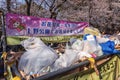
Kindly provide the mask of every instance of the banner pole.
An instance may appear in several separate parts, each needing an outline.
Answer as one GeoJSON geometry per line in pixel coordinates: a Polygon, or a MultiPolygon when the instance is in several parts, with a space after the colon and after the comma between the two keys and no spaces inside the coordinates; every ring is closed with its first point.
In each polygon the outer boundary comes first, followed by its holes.
{"type": "Polygon", "coordinates": [[[4,14],[3,11],[1,16],[2,24],[2,33],[3,45],[2,44],[3,48],[3,51],[6,52],[7,43],[6,40],[6,34],[5,27],[4,18],[4,14]]]}
{"type": "Polygon", "coordinates": [[[1,38],[3,51],[2,55],[4,62],[4,77],[7,73],[6,70],[6,66],[5,61],[7,53],[6,52],[7,43],[6,40],[6,35],[5,26],[4,17],[4,13],[3,9],[0,9],[1,21],[2,34],[1,38]]]}

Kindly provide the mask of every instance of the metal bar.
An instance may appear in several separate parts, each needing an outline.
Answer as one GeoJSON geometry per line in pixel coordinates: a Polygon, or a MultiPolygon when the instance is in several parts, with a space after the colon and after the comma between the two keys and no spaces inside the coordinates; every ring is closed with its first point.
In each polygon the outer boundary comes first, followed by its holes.
{"type": "Polygon", "coordinates": [[[4,17],[4,13],[2,9],[1,11],[2,15],[1,15],[2,27],[2,37],[3,43],[2,41],[3,52],[6,52],[6,45],[7,47],[6,36],[5,26],[4,17]]]}
{"type": "MultiPolygon", "coordinates": [[[[59,75],[64,73],[75,69],[81,67],[81,66],[90,64],[90,62],[88,61],[82,61],[84,62],[80,62],[80,63],[73,66],[72,66],[65,68],[52,72],[49,73],[40,77],[39,77],[32,80],[52,80],[52,78],[57,77],[59,75]]],[[[108,55],[105,55],[95,58],[96,61],[98,61],[105,58],[109,56],[112,56],[112,54],[108,55]]]]}
{"type": "MultiPolygon", "coordinates": [[[[2,9],[0,9],[1,14],[0,18],[1,17],[2,24],[1,28],[2,26],[2,36],[1,37],[2,41],[2,45],[3,51],[1,52],[6,52],[7,43],[6,40],[6,33],[5,28],[4,15],[4,10],[2,9]]],[[[5,60],[3,58],[4,62],[4,76],[6,72],[6,67],[5,60]]]]}

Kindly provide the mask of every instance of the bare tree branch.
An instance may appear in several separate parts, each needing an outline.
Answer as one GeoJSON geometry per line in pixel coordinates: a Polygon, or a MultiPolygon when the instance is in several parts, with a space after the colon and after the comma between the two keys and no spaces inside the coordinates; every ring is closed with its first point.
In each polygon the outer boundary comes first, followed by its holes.
{"type": "Polygon", "coordinates": [[[55,5],[54,5],[56,1],[57,0],[53,0],[52,4],[51,4],[50,8],[53,9],[55,5]]]}
{"type": "Polygon", "coordinates": [[[45,0],[42,0],[39,6],[38,10],[40,10],[41,6],[44,1],[45,0]]]}
{"type": "Polygon", "coordinates": [[[62,3],[61,3],[56,6],[54,6],[55,2],[53,5],[50,9],[51,14],[50,18],[52,18],[56,19],[57,15],[60,10],[60,7],[68,0],[63,0],[62,3]]]}
{"type": "Polygon", "coordinates": [[[44,0],[44,1],[49,8],[50,6],[47,2],[46,0],[44,0]]]}
{"type": "Polygon", "coordinates": [[[55,11],[61,7],[67,0],[65,0],[60,4],[55,7],[57,8],[54,8],[54,12],[55,11]]]}

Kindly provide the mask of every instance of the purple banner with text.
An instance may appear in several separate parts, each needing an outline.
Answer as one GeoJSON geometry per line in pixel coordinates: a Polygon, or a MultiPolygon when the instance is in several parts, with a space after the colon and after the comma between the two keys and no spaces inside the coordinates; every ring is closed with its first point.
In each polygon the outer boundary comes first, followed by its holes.
{"type": "Polygon", "coordinates": [[[46,18],[41,18],[29,16],[26,16],[14,14],[7,13],[9,14],[6,14],[6,30],[7,36],[60,36],[75,35],[83,34],[83,31],[85,27],[88,27],[88,23],[86,22],[74,22],[59,20],[50,19],[46,18]]]}

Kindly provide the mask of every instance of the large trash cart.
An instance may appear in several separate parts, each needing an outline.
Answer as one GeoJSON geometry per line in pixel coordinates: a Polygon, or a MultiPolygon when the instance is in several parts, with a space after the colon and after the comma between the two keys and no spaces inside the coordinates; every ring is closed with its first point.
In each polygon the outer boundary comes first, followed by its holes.
{"type": "MultiPolygon", "coordinates": [[[[99,75],[97,75],[95,70],[93,68],[89,68],[90,64],[91,65],[89,61],[87,61],[87,60],[71,66],[52,72],[49,73],[34,79],[32,80],[119,80],[120,76],[120,55],[115,54],[111,54],[109,55],[105,55],[95,58],[96,66],[99,72],[99,75]],[[84,68],[85,67],[88,69],[84,70],[84,68]]],[[[2,58],[3,56],[4,66],[4,73],[5,77],[6,77],[10,76],[8,77],[10,78],[5,78],[9,80],[11,79],[12,80],[12,77],[10,77],[12,75],[11,69],[10,66],[9,67],[7,63],[6,65],[6,61],[7,49],[6,51],[7,46],[6,39],[8,36],[6,37],[5,27],[4,18],[3,20],[4,14],[3,15],[3,16],[1,18],[3,22],[2,23],[2,27],[3,35],[2,33],[3,50],[3,54],[2,58]]],[[[16,29],[19,31],[24,28],[24,26],[20,26],[23,28],[16,29]]],[[[12,39],[12,38],[16,39],[16,37],[11,37],[8,39],[12,39]]],[[[28,37],[24,37],[25,40],[28,37]]],[[[36,30],[35,28],[35,33],[37,33],[36,30]]],[[[85,23],[85,24],[82,25],[85,25],[84,27],[86,27],[85,23]]],[[[70,27],[68,24],[67,27],[70,27]]],[[[28,28],[28,32],[29,34],[29,30],[28,28]]],[[[58,36],[57,38],[54,40],[57,40],[58,36]]],[[[67,40],[70,38],[71,38],[70,36],[67,40]]],[[[77,34],[78,39],[79,38],[77,34]]],[[[19,42],[20,41],[16,42],[19,43],[19,42]]],[[[17,43],[15,42],[14,42],[15,44],[17,43]]],[[[21,38],[20,36],[19,38],[21,38]]]]}

